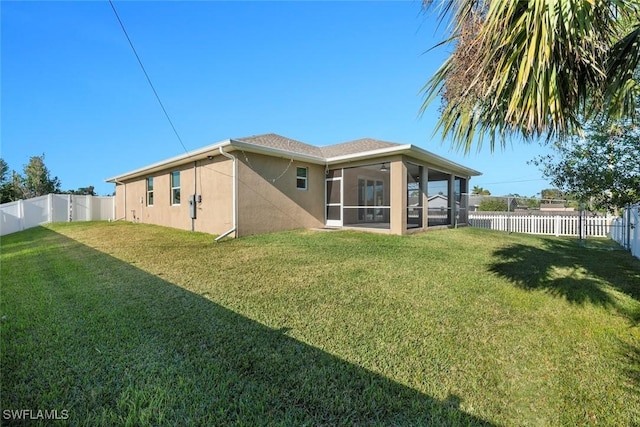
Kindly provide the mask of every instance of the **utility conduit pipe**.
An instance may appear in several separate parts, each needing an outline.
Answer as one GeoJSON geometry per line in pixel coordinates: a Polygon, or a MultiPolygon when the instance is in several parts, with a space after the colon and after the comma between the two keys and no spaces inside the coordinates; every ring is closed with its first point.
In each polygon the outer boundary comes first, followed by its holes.
{"type": "Polygon", "coordinates": [[[234,156],[224,151],[223,147],[219,147],[220,154],[232,160],[232,224],[232,228],[227,231],[216,238],[215,241],[218,242],[225,237],[232,233],[236,232],[237,224],[237,158],[234,156]]]}

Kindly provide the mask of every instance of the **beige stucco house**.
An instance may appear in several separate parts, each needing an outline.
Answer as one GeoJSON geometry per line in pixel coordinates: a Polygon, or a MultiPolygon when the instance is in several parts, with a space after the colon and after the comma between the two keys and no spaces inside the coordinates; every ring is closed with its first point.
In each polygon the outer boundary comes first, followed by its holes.
{"type": "Polygon", "coordinates": [[[481,173],[409,144],[399,144],[366,138],[344,143],[319,147],[274,134],[267,134],[243,138],[230,139],[116,176],[106,181],[116,184],[116,218],[215,234],[220,238],[228,235],[236,237],[299,228],[355,228],[395,234],[403,234],[438,226],[450,226],[467,223],[466,198],[470,178],[481,173]],[[432,215],[429,210],[429,194],[441,194],[432,215]],[[449,205],[442,210],[443,199],[449,205]]]}

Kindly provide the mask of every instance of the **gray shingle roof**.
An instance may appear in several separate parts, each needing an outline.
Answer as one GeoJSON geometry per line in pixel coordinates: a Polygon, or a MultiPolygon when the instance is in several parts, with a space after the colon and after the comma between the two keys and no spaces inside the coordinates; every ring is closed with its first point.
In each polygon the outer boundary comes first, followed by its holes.
{"type": "Polygon", "coordinates": [[[400,144],[368,138],[363,138],[352,141],[321,147],[323,157],[328,158],[366,152],[386,148],[399,146],[400,144]]]}
{"type": "Polygon", "coordinates": [[[252,144],[300,154],[317,157],[323,160],[324,156],[320,148],[289,138],[272,133],[267,134],[257,135],[240,138],[235,138],[234,140],[252,144]]]}
{"type": "Polygon", "coordinates": [[[342,143],[320,147],[315,146],[301,142],[296,140],[272,133],[239,138],[235,138],[234,140],[260,146],[267,147],[324,159],[341,156],[367,152],[380,149],[399,146],[400,144],[368,138],[364,138],[342,143]]]}

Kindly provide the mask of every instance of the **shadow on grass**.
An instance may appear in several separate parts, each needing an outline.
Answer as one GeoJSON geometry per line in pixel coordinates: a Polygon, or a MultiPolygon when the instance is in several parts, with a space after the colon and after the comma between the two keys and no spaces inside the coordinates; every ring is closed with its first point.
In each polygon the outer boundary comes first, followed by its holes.
{"type": "Polygon", "coordinates": [[[2,409],[67,410],[72,423],[92,425],[227,425],[491,425],[485,421],[460,410],[460,398],[452,395],[440,401],[288,336],[288,329],[272,329],[149,273],[46,229],[40,229],[36,234],[66,246],[61,252],[55,245],[38,252],[37,258],[16,252],[10,260],[2,264],[3,287],[2,354],[2,409]]]}
{"type": "Polygon", "coordinates": [[[620,343],[625,359],[625,365],[624,369],[627,376],[630,380],[628,385],[636,395],[640,395],[640,348],[623,342],[620,343]]]}
{"type": "Polygon", "coordinates": [[[640,262],[624,251],[611,249],[607,242],[590,242],[588,247],[579,246],[575,240],[545,238],[543,248],[522,244],[513,244],[497,250],[493,253],[496,260],[488,269],[493,273],[507,279],[519,287],[527,290],[544,289],[551,294],[561,297],[572,303],[580,304],[589,303],[602,306],[613,307],[636,323],[640,321],[640,311],[637,304],[621,306],[608,290],[611,289],[628,295],[636,302],[640,302],[640,262]]]}
{"type": "MultiPolygon", "coordinates": [[[[575,241],[565,239],[547,238],[542,248],[523,244],[513,244],[495,251],[493,255],[498,259],[489,267],[491,272],[507,279],[522,289],[531,290],[543,289],[550,294],[561,297],[574,304],[591,304],[613,309],[630,320],[636,326],[640,321],[640,261],[631,256],[628,252],[618,249],[605,240],[589,241],[587,247],[581,246],[575,241]],[[610,289],[627,295],[634,301],[623,302],[611,293],[610,289]]],[[[624,372],[628,379],[628,386],[635,392],[640,391],[640,347],[621,342],[621,351],[624,355],[624,372]]]]}

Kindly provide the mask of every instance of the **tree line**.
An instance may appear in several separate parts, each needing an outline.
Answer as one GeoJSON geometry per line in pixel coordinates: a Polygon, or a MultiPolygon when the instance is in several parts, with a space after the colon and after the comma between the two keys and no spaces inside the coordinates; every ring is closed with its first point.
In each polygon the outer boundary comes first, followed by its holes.
{"type": "Polygon", "coordinates": [[[93,186],[81,187],[76,190],[61,191],[61,180],[56,176],[52,176],[44,161],[46,155],[44,154],[30,157],[29,161],[23,168],[22,173],[10,169],[8,164],[4,159],[0,158],[0,203],[6,203],[23,199],[27,199],[52,193],[61,194],[96,195],[93,186]]]}

